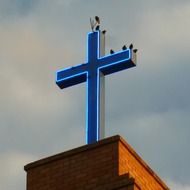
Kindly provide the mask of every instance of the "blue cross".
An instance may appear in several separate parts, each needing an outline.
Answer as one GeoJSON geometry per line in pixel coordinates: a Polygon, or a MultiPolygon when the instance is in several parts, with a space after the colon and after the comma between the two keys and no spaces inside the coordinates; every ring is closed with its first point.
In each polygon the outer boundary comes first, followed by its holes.
{"type": "Polygon", "coordinates": [[[61,89],[65,88],[87,81],[87,108],[86,113],[87,111],[86,132],[86,143],[89,144],[97,141],[104,138],[105,122],[105,107],[104,103],[105,97],[104,80],[104,76],[122,70],[132,67],[136,66],[136,54],[130,49],[122,50],[122,51],[111,54],[105,56],[105,35],[100,31],[96,31],[94,32],[88,33],[87,38],[87,59],[85,63],[68,68],[61,70],[57,71],[56,76],[56,83],[61,89]]]}

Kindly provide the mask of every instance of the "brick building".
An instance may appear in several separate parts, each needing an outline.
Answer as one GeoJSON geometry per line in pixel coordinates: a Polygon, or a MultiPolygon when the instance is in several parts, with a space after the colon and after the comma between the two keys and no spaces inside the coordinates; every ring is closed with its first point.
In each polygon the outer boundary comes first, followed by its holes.
{"type": "Polygon", "coordinates": [[[27,190],[170,190],[164,183],[152,170],[120,136],[113,136],[93,144],[87,145],[65,152],[28,164],[24,168],[27,173],[27,190]]]}

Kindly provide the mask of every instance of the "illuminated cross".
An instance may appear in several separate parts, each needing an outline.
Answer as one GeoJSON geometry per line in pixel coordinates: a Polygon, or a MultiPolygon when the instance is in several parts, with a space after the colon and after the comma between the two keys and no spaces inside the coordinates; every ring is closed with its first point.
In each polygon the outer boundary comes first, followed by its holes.
{"type": "Polygon", "coordinates": [[[136,55],[132,49],[128,49],[118,52],[111,54],[105,56],[105,35],[100,31],[96,31],[88,34],[87,45],[87,59],[85,63],[78,65],[65,69],[57,71],[56,76],[56,83],[61,89],[69,87],[86,81],[87,87],[87,106],[86,110],[87,114],[86,129],[86,143],[89,144],[97,141],[104,138],[105,122],[105,88],[104,90],[105,83],[104,79],[106,75],[111,74],[118,71],[130,68],[136,66],[136,55]]]}

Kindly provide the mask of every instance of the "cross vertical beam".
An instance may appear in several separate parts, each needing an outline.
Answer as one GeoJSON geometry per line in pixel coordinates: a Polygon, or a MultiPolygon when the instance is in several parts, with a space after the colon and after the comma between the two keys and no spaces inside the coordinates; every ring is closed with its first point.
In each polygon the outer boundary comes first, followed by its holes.
{"type": "Polygon", "coordinates": [[[105,37],[102,33],[94,32],[95,33],[91,33],[88,37],[88,62],[89,66],[88,79],[88,111],[87,115],[88,119],[87,126],[87,143],[94,142],[100,139],[104,138],[105,130],[105,105],[104,101],[105,93],[105,84],[104,75],[97,69],[98,67],[97,62],[98,64],[98,58],[105,55],[105,37]]]}
{"type": "Polygon", "coordinates": [[[57,71],[56,76],[56,83],[61,89],[75,85],[87,81],[87,108],[86,113],[87,111],[86,132],[86,143],[89,144],[97,141],[104,138],[105,128],[105,75],[106,75],[136,66],[136,54],[130,49],[123,50],[114,54],[110,55],[110,54],[105,56],[105,35],[101,31],[97,31],[88,34],[87,55],[87,59],[85,63],[69,68],[62,70],[57,71]]]}

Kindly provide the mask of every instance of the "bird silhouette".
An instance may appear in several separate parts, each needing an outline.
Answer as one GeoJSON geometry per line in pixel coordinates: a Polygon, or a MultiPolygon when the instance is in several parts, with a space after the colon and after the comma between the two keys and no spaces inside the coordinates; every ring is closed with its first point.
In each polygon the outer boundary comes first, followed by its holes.
{"type": "Polygon", "coordinates": [[[95,20],[99,25],[100,23],[100,18],[97,16],[95,16],[95,20]]]}
{"type": "Polygon", "coordinates": [[[129,49],[133,49],[133,44],[131,43],[129,47],[129,49]]]}
{"type": "Polygon", "coordinates": [[[114,50],[111,49],[110,52],[110,54],[114,54],[115,53],[114,50]]]}
{"type": "Polygon", "coordinates": [[[122,48],[122,50],[126,50],[127,48],[125,44],[122,48]]]}
{"type": "Polygon", "coordinates": [[[102,33],[105,34],[106,32],[106,30],[103,30],[102,33]]]}
{"type": "Polygon", "coordinates": [[[100,25],[97,25],[95,29],[96,31],[100,30],[100,25]]]}
{"type": "Polygon", "coordinates": [[[97,16],[95,16],[95,22],[94,20],[90,18],[90,23],[92,31],[93,33],[95,29],[96,31],[99,30],[100,30],[100,18],[97,16]]]}
{"type": "Polygon", "coordinates": [[[138,50],[139,49],[134,49],[133,51],[135,54],[138,50]]]}

